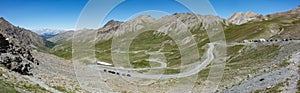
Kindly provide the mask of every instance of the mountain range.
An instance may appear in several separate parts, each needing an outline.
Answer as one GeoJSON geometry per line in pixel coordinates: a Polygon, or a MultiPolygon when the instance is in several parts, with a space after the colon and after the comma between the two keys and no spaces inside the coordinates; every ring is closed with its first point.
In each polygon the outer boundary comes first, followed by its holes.
{"type": "MultiPolygon", "coordinates": [[[[300,81],[299,70],[300,66],[294,61],[298,58],[297,53],[300,52],[298,42],[248,43],[240,43],[244,40],[257,40],[261,39],[272,40],[283,39],[300,40],[300,6],[288,11],[265,15],[257,14],[253,12],[248,12],[244,13],[240,12],[235,13],[226,19],[211,15],[204,15],[189,13],[177,13],[156,19],[148,15],[141,15],[131,20],[123,22],[112,20],[99,29],[86,29],[75,31],[54,31],[47,29],[39,30],[40,35],[26,29],[13,25],[1,17],[0,20],[0,56],[1,54],[0,63],[12,70],[27,75],[31,74],[30,70],[33,69],[43,70],[48,69],[54,73],[58,71],[63,73],[56,73],[63,76],[63,80],[70,80],[64,78],[74,74],[70,68],[71,63],[67,60],[71,60],[74,52],[73,40],[80,39],[78,42],[83,42],[88,46],[84,48],[95,48],[94,54],[97,60],[113,64],[111,56],[114,48],[112,46],[113,36],[126,37],[130,39],[120,39],[123,42],[133,39],[129,50],[134,52],[130,54],[130,61],[134,68],[144,68],[151,67],[150,60],[144,60],[149,58],[151,53],[161,53],[165,55],[166,59],[167,68],[179,68],[182,64],[180,63],[181,53],[178,48],[176,41],[167,35],[179,36],[183,34],[183,30],[188,30],[197,44],[200,56],[204,56],[208,44],[212,38],[208,37],[219,38],[212,36],[208,36],[209,31],[214,30],[218,31],[223,30],[226,38],[227,45],[227,54],[226,65],[223,78],[217,91],[226,92],[244,92],[243,90],[247,90],[246,92],[258,92],[265,91],[272,92],[277,91],[292,92],[299,91],[299,83],[292,83],[300,81]],[[136,32],[144,31],[134,38],[129,35],[136,32]],[[66,63],[58,63],[55,61],[62,61],[66,63]],[[59,64],[65,64],[62,66],[56,66],[59,64]],[[94,35],[96,38],[89,38],[94,35]],[[267,82],[272,82],[268,86],[267,82]],[[75,34],[76,38],[72,38],[75,34]],[[39,63],[43,65],[38,66],[39,63]],[[40,32],[45,31],[45,33],[40,32]]],[[[197,83],[202,83],[209,71],[209,66],[199,73],[197,83]]],[[[35,75],[42,77],[51,77],[47,71],[35,71],[35,75]]],[[[70,86],[62,91],[85,91],[78,88],[78,83],[75,87],[70,86]]],[[[189,49],[191,45],[192,39],[188,38],[184,40],[186,45],[183,49],[189,49]]],[[[63,84],[59,82],[49,82],[45,79],[39,77],[39,80],[44,80],[45,83],[49,84],[62,86],[63,84]]],[[[177,69],[169,69],[163,74],[172,74],[181,72],[177,69]]],[[[105,82],[120,84],[111,79],[107,79],[105,82]]],[[[121,82],[120,86],[137,87],[132,85],[125,85],[121,82]]],[[[155,87],[161,83],[153,83],[150,87],[155,87]]],[[[118,87],[113,88],[117,91],[123,91],[118,87]]],[[[171,82],[166,84],[173,84],[170,80],[164,82],[171,82]]],[[[196,87],[201,87],[201,84],[193,86],[196,87]]],[[[193,64],[191,63],[184,63],[187,65],[193,64]]],[[[188,57],[195,57],[193,54],[188,57]]],[[[200,60],[202,60],[206,57],[201,57],[200,60]]],[[[143,73],[148,71],[140,71],[143,73]]]]}
{"type": "Polygon", "coordinates": [[[65,30],[53,29],[34,29],[36,30],[31,30],[36,33],[42,37],[46,39],[53,37],[63,32],[67,32],[65,30]]]}

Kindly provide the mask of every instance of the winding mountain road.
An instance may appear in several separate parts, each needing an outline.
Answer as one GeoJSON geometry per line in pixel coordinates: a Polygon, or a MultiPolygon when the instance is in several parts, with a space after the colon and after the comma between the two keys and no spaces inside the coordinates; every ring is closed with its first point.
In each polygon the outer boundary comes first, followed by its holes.
{"type": "Polygon", "coordinates": [[[213,51],[214,47],[214,43],[208,43],[209,47],[207,53],[206,52],[207,59],[206,59],[202,62],[198,61],[200,62],[193,63],[193,65],[189,65],[191,66],[188,68],[192,68],[191,70],[176,74],[143,74],[132,71],[133,70],[142,70],[157,69],[162,67],[154,68],[121,68],[111,67],[95,65],[88,65],[93,69],[102,71],[105,70],[110,70],[115,71],[121,73],[128,73],[133,77],[148,79],[161,79],[178,78],[190,76],[196,74],[205,68],[214,58],[213,51]]]}

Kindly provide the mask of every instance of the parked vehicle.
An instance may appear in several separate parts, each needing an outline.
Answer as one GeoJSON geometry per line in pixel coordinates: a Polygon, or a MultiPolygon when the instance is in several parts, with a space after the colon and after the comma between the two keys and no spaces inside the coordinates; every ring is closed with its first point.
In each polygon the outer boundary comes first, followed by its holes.
{"type": "Polygon", "coordinates": [[[108,71],[108,73],[116,74],[116,72],[114,71],[108,71]]]}

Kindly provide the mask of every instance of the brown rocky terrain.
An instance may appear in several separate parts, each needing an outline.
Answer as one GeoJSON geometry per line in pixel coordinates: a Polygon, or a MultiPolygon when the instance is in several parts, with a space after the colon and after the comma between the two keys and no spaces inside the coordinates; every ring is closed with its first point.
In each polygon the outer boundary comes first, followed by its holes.
{"type": "Polygon", "coordinates": [[[50,42],[45,39],[44,39],[37,34],[29,30],[15,26],[7,21],[2,17],[0,19],[0,31],[7,34],[8,35],[12,36],[17,39],[24,44],[27,45],[32,46],[30,47],[38,48],[47,46],[51,46],[51,42],[50,42]]]}
{"type": "Polygon", "coordinates": [[[9,69],[18,72],[22,74],[27,75],[32,74],[28,71],[31,70],[34,66],[34,64],[38,64],[38,62],[32,55],[29,48],[23,45],[22,44],[21,42],[11,36],[10,36],[6,34],[0,33],[0,56],[0,64],[2,64],[8,68],[9,69]]]}

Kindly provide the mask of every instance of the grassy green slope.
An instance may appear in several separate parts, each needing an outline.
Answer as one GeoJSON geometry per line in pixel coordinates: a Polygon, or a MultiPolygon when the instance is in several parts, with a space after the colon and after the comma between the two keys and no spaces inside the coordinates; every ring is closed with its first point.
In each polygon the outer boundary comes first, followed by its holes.
{"type": "Polygon", "coordinates": [[[259,22],[250,22],[245,24],[239,25],[233,25],[226,27],[225,32],[225,34],[227,42],[241,42],[242,40],[253,39],[258,39],[262,38],[266,39],[273,38],[296,38],[297,36],[294,35],[298,35],[298,37],[299,39],[299,35],[300,29],[299,31],[300,22],[297,18],[297,20],[295,19],[279,18],[275,18],[271,20],[267,20],[259,22]],[[274,36],[268,36],[271,34],[271,30],[275,30],[269,27],[272,25],[275,25],[279,30],[283,30],[283,31],[277,34],[272,35],[274,36]],[[293,36],[295,37],[290,37],[293,36]]]}
{"type": "MultiPolygon", "coordinates": [[[[251,22],[241,25],[236,25],[224,26],[225,34],[227,42],[240,42],[246,39],[254,39],[265,38],[265,39],[282,37],[284,35],[289,35],[294,32],[297,32],[298,25],[300,25],[300,20],[295,20],[291,21],[290,19],[282,18],[277,18],[265,21],[257,22],[251,22]],[[280,34],[272,36],[268,36],[269,32],[272,29],[268,26],[272,24],[277,24],[280,29],[286,29],[280,34]]],[[[157,51],[162,48],[162,52],[173,52],[173,54],[165,54],[169,63],[168,62],[168,66],[175,66],[180,64],[180,54],[177,46],[171,38],[166,36],[158,36],[153,34],[152,35],[153,31],[148,31],[141,34],[133,40],[132,45],[131,43],[130,51],[135,51],[142,50],[150,52],[157,51]],[[162,41],[163,42],[168,40],[173,41],[173,44],[169,43],[162,45],[162,41]]],[[[107,62],[112,63],[111,56],[111,48],[110,50],[112,40],[111,39],[107,41],[103,41],[96,43],[95,48],[96,46],[96,59],[107,62]]],[[[210,42],[206,33],[200,26],[195,26],[197,27],[192,28],[191,32],[194,36],[197,43],[198,43],[199,53],[202,54],[206,51],[200,48],[210,42]]],[[[51,53],[63,58],[67,59],[71,59],[72,55],[72,43],[69,41],[57,46],[52,49],[51,53]]],[[[145,52],[141,52],[136,54],[130,52],[130,60],[135,67],[148,67],[150,66],[148,61],[145,60],[150,57],[145,52]]],[[[231,56],[235,56],[236,52],[244,46],[236,46],[228,48],[228,54],[231,56]]],[[[236,60],[241,61],[243,58],[235,59],[236,60]]]]}
{"type": "Polygon", "coordinates": [[[72,41],[67,41],[69,42],[66,42],[60,45],[58,45],[51,49],[49,52],[50,53],[62,58],[69,60],[73,59],[72,58],[72,41]]]}
{"type": "MultiPolygon", "coordinates": [[[[21,93],[25,91],[20,92],[19,90],[24,90],[29,92],[40,93],[46,93],[50,92],[46,90],[46,89],[42,87],[37,84],[30,84],[27,82],[20,81],[18,82],[13,81],[4,79],[3,75],[4,77],[4,73],[6,77],[8,76],[7,73],[5,73],[1,71],[0,72],[0,93],[21,93]],[[18,90],[15,89],[18,88],[18,90]]],[[[13,79],[17,77],[8,77],[13,79]]],[[[5,68],[4,66],[0,65],[0,66],[5,68]]]]}
{"type": "Polygon", "coordinates": [[[278,19],[274,19],[274,20],[265,21],[261,22],[252,22],[240,25],[234,25],[228,26],[226,30],[225,31],[226,40],[229,42],[239,42],[243,40],[249,39],[253,39],[258,37],[259,35],[264,34],[267,29],[268,31],[268,26],[271,22],[272,23],[279,21],[278,19]]]}
{"type": "MultiPolygon", "coordinates": [[[[275,60],[279,53],[280,48],[277,43],[273,45],[271,44],[269,45],[263,45],[255,46],[249,45],[245,45],[227,46],[227,54],[228,58],[226,62],[226,66],[224,70],[224,75],[222,80],[221,87],[227,85],[228,83],[239,84],[242,82],[236,79],[245,77],[249,74],[252,74],[258,71],[262,67],[275,60]]],[[[296,19],[291,20],[286,18],[275,18],[275,19],[258,22],[251,22],[241,25],[236,25],[224,26],[224,30],[227,42],[240,42],[244,40],[251,39],[258,39],[263,38],[267,39],[274,38],[290,38],[297,39],[297,34],[299,38],[299,33],[300,21],[296,19]],[[274,24],[276,24],[280,30],[284,30],[278,34],[274,34],[273,36],[269,36],[272,29],[270,26],[274,24]]],[[[209,73],[209,68],[199,72],[199,77],[197,83],[201,84],[206,78],[209,73]]],[[[288,63],[283,61],[284,62],[279,62],[275,68],[271,68],[271,71],[288,65],[288,63]]]]}
{"type": "MultiPolygon", "coordinates": [[[[149,62],[145,59],[148,59],[150,55],[145,52],[145,51],[150,52],[154,52],[160,50],[166,53],[165,56],[167,59],[168,63],[167,63],[170,67],[179,65],[181,56],[178,47],[175,42],[174,40],[167,36],[157,35],[153,34],[154,31],[147,31],[143,33],[142,33],[133,40],[130,47],[130,51],[141,51],[143,52],[135,53],[130,53],[129,55],[131,64],[136,68],[150,67],[150,66],[149,62]],[[167,40],[168,42],[163,44],[163,42],[166,42],[167,40]]],[[[111,44],[112,40],[111,39],[107,41],[103,41],[96,44],[96,58],[99,60],[107,62],[112,63],[111,56],[111,44]]],[[[198,29],[194,29],[193,34],[200,34],[196,37],[196,41],[198,41],[202,40],[205,36],[205,35],[199,35],[201,34],[206,34],[204,33],[195,31],[198,29]]],[[[204,43],[208,43],[208,39],[205,39],[204,42],[199,42],[197,47],[201,47],[205,45],[204,43]]],[[[204,53],[204,49],[200,49],[199,53],[202,54],[204,53]]]]}

